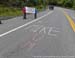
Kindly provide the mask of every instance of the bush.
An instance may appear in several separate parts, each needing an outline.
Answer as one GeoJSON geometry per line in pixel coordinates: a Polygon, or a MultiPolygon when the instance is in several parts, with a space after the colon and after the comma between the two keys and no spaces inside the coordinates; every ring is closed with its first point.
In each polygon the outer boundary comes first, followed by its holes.
{"type": "Polygon", "coordinates": [[[4,7],[0,7],[0,16],[15,16],[22,15],[22,13],[20,9],[16,8],[4,7]]]}

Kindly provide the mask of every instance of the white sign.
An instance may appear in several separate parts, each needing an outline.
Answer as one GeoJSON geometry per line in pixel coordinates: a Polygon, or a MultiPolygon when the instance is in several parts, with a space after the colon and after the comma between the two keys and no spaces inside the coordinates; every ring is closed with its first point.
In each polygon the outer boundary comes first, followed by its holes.
{"type": "Polygon", "coordinates": [[[35,13],[35,8],[27,7],[25,7],[26,11],[26,13],[35,13]]]}

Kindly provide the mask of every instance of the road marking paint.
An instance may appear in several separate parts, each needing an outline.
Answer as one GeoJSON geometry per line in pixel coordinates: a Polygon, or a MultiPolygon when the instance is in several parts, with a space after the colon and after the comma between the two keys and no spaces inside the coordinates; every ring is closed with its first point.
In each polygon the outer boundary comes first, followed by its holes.
{"type": "Polygon", "coordinates": [[[43,34],[40,38],[36,39],[35,38],[35,42],[39,41],[44,38],[44,36],[43,34]]]}
{"type": "Polygon", "coordinates": [[[72,18],[64,11],[64,14],[68,20],[74,32],[75,32],[75,24],[72,18]]]}
{"type": "Polygon", "coordinates": [[[32,42],[28,41],[26,44],[25,42],[23,46],[21,46],[21,48],[25,48],[25,47],[32,42]]]}
{"type": "Polygon", "coordinates": [[[9,31],[2,34],[0,34],[0,37],[4,36],[10,33],[15,31],[28,25],[41,19],[47,16],[52,13],[54,12],[52,11],[50,12],[49,12],[46,14],[34,20],[27,23],[23,25],[13,29],[9,31]]]}
{"type": "Polygon", "coordinates": [[[34,30],[33,28],[31,31],[36,32],[41,28],[44,26],[40,26],[38,27],[34,30]]]}
{"type": "Polygon", "coordinates": [[[53,28],[51,26],[49,29],[48,35],[50,35],[50,33],[51,33],[53,28]]]}
{"type": "Polygon", "coordinates": [[[35,26],[38,26],[36,25],[31,25],[33,26],[29,26],[26,28],[24,29],[26,30],[35,26]]]}
{"type": "Polygon", "coordinates": [[[45,32],[43,33],[46,34],[46,27],[44,27],[39,31],[39,35],[41,32],[45,32]]]}
{"type": "Polygon", "coordinates": [[[42,21],[38,21],[37,23],[42,23],[42,21]]]}
{"type": "MultiPolygon", "coordinates": [[[[31,40],[35,41],[33,43],[32,41],[29,47],[28,50],[29,51],[34,48],[36,48],[34,47],[38,44],[35,42],[41,41],[39,40],[43,39],[44,36],[41,37],[36,39],[35,38],[31,40]]],[[[36,36],[37,36],[37,35],[36,34],[36,36]]]]}
{"type": "Polygon", "coordinates": [[[55,27],[50,27],[49,30],[48,35],[53,36],[58,36],[55,34],[51,34],[53,33],[57,33],[61,32],[55,29],[60,29],[55,27]]]}
{"type": "Polygon", "coordinates": [[[53,30],[53,32],[57,32],[56,33],[60,32],[59,29],[59,28],[54,27],[53,30]]]}
{"type": "Polygon", "coordinates": [[[31,40],[34,40],[36,42],[40,40],[45,36],[40,34],[36,34],[34,38],[31,40]],[[41,37],[37,38],[39,35],[41,35],[41,37]]]}
{"type": "Polygon", "coordinates": [[[39,27],[41,26],[40,25],[36,26],[35,26],[29,30],[35,32],[35,30],[39,27]]]}
{"type": "Polygon", "coordinates": [[[35,35],[32,40],[36,41],[35,40],[36,36],[38,36],[38,34],[35,34],[35,35]]]}
{"type": "Polygon", "coordinates": [[[61,31],[53,30],[53,32],[59,32],[61,31]]]}
{"type": "Polygon", "coordinates": [[[33,47],[37,44],[35,43],[31,43],[28,49],[29,52],[31,49],[33,49],[33,47]]]}
{"type": "Polygon", "coordinates": [[[61,28],[57,27],[53,27],[54,29],[58,29],[59,30],[61,28]]]}

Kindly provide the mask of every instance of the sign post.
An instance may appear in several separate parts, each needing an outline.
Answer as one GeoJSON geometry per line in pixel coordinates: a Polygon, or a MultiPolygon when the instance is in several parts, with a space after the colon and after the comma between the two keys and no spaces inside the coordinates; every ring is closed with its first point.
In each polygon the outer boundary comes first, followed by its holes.
{"type": "Polygon", "coordinates": [[[24,13],[24,19],[26,19],[26,13],[24,13]]]}
{"type": "Polygon", "coordinates": [[[23,8],[22,9],[23,15],[23,19],[26,19],[26,11],[25,7],[23,8]]]}
{"type": "Polygon", "coordinates": [[[37,16],[37,10],[35,8],[35,12],[34,17],[36,20],[37,16]]]}

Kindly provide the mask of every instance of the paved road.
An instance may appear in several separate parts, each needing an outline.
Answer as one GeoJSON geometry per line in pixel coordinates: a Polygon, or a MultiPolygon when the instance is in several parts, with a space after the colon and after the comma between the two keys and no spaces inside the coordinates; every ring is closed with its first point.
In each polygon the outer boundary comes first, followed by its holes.
{"type": "MultiPolygon", "coordinates": [[[[4,24],[0,25],[0,34],[4,33],[10,30],[20,26],[25,24],[26,23],[34,19],[34,15],[27,15],[27,20],[23,20],[23,16],[18,17],[7,20],[3,20],[2,23],[4,24]]],[[[45,10],[47,11],[43,11],[38,13],[38,17],[40,17],[49,12],[49,10],[45,10]]]]}
{"type": "MultiPolygon", "coordinates": [[[[55,7],[55,10],[51,11],[48,10],[43,12],[44,13],[40,13],[39,16],[36,20],[30,21],[25,22],[23,19],[20,24],[20,19],[21,19],[23,18],[19,18],[19,22],[18,24],[14,23],[15,24],[18,26],[9,29],[8,27],[7,30],[4,31],[0,33],[1,34],[0,37],[0,58],[74,58],[75,54],[75,33],[72,28],[71,24],[69,23],[68,18],[67,18],[62,10],[65,10],[66,13],[73,18],[74,21],[74,11],[72,14],[71,10],[59,8],[57,7],[55,7]],[[70,15],[73,14],[73,17],[70,15]],[[22,23],[23,21],[23,25],[22,23]],[[19,26],[21,27],[18,27],[19,26]],[[19,28],[16,28],[17,27],[19,28]],[[62,56],[64,57],[61,57],[62,56]]],[[[10,24],[12,23],[8,23],[8,25],[10,24]]],[[[17,20],[16,22],[18,22],[17,20]]],[[[3,26],[2,24],[1,26],[3,26]]]]}

